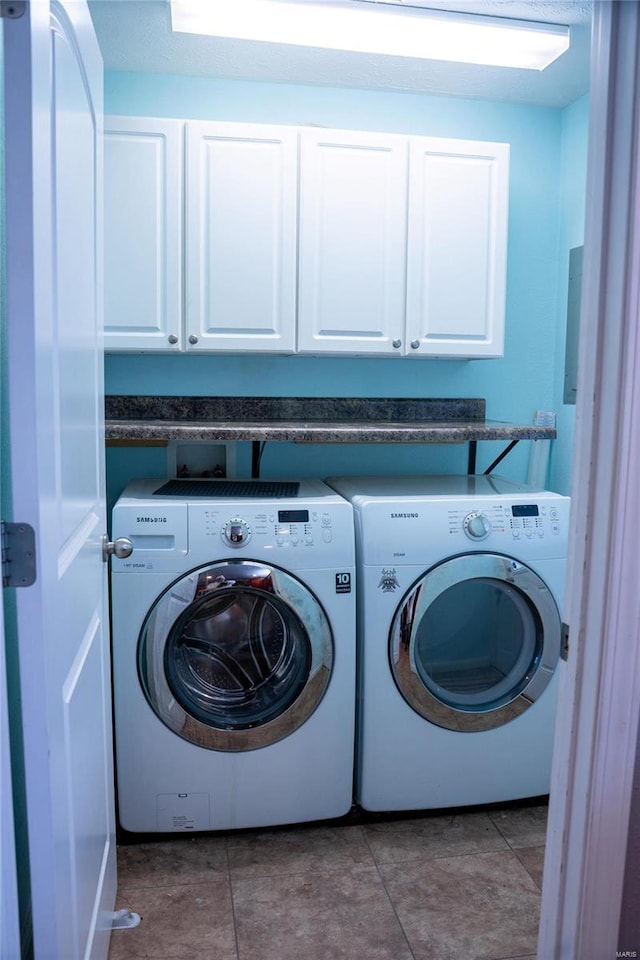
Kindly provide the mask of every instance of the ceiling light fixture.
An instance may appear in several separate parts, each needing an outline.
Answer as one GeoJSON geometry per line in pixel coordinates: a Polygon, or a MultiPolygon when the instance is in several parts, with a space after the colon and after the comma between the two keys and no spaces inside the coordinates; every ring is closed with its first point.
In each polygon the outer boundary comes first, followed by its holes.
{"type": "Polygon", "coordinates": [[[569,27],[559,25],[438,11],[418,7],[398,6],[387,3],[362,3],[352,0],[170,0],[173,31],[240,39],[417,58],[542,70],[569,48],[569,27]]]}

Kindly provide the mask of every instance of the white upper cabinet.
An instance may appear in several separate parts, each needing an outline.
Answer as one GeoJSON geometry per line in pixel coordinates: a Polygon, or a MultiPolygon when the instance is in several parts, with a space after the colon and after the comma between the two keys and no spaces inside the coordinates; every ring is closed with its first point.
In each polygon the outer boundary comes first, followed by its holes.
{"type": "Polygon", "coordinates": [[[495,357],[503,355],[506,275],[509,151],[508,144],[415,137],[410,142],[409,223],[408,238],[406,336],[412,353],[456,357],[495,357]]]}
{"type": "Polygon", "coordinates": [[[298,351],[307,352],[386,354],[401,351],[405,309],[406,231],[408,139],[391,135],[333,130],[304,129],[301,134],[300,190],[298,351]]]}
{"type": "Polygon", "coordinates": [[[339,131],[304,130],[302,134],[299,257],[298,349],[302,352],[400,356],[495,357],[503,354],[507,231],[509,146],[505,144],[339,131]]]}
{"type": "Polygon", "coordinates": [[[414,357],[490,358],[503,355],[504,345],[509,159],[509,144],[291,126],[109,117],[105,118],[105,349],[113,351],[258,352],[414,357]]]}
{"type": "Polygon", "coordinates": [[[105,187],[104,202],[105,350],[180,350],[182,346],[182,235],[183,121],[105,116],[104,179],[105,187]]]}
{"type": "Polygon", "coordinates": [[[187,350],[294,352],[295,346],[297,237],[297,130],[293,127],[215,122],[191,122],[187,123],[186,234],[185,258],[187,350]]]}

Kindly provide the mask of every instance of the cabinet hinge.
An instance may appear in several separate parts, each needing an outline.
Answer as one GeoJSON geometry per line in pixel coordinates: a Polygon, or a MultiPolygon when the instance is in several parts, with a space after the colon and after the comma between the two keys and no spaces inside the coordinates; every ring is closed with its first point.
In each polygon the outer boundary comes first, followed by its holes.
{"type": "Polygon", "coordinates": [[[564,661],[568,661],[569,647],[569,636],[570,630],[569,626],[563,622],[561,625],[561,639],[560,656],[564,661]]]}
{"type": "Polygon", "coordinates": [[[24,15],[26,8],[26,0],[3,0],[0,3],[0,18],[17,19],[24,15]]]}
{"type": "Polygon", "coordinates": [[[32,527],[25,523],[7,523],[3,521],[0,524],[2,575],[3,587],[26,587],[32,585],[36,579],[36,562],[35,533],[32,527]]]}

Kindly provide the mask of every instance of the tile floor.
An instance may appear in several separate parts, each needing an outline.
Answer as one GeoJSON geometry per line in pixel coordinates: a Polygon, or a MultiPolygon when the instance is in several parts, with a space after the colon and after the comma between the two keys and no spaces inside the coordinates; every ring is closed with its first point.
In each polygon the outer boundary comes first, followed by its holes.
{"type": "Polygon", "coordinates": [[[414,818],[378,818],[359,824],[323,824],[173,839],[118,847],[119,888],[117,909],[126,907],[142,915],[138,928],[113,932],[109,960],[148,958],[155,960],[513,960],[535,960],[547,808],[537,804],[425,815],[414,818]]]}

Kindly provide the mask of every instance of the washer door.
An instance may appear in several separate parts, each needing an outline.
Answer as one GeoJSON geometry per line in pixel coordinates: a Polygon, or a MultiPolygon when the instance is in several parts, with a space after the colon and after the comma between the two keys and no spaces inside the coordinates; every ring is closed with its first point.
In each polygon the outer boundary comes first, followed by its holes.
{"type": "Polygon", "coordinates": [[[319,705],[329,681],[333,660],[333,642],[329,622],[318,600],[304,585],[281,569],[247,560],[221,562],[196,569],[172,584],[156,601],[143,624],[138,647],[138,669],[143,690],[156,715],[174,732],[198,746],[224,751],[246,751],[271,744],[296,731],[319,705]]]}
{"type": "Polygon", "coordinates": [[[404,597],[392,622],[389,650],[391,669],[401,695],[418,714],[441,727],[462,731],[479,731],[501,726],[527,710],[550,682],[560,655],[561,622],[557,607],[548,587],[530,568],[511,558],[494,554],[469,554],[448,559],[427,572],[404,597]]]}

